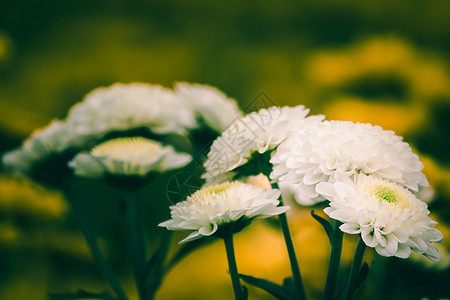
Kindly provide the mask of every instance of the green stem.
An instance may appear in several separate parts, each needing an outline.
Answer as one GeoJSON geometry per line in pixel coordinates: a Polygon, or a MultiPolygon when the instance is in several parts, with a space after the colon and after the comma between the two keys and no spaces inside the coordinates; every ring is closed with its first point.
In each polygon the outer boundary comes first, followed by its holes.
{"type": "MultiPolygon", "coordinates": [[[[298,294],[298,299],[306,299],[306,294],[301,275],[299,266],[294,247],[288,224],[287,219],[286,213],[284,213],[279,215],[279,219],[282,231],[284,236],[285,242],[287,249],[295,284],[298,294]]],[[[281,201],[280,200],[280,205],[283,205],[281,201]]]]}
{"type": "Polygon", "coordinates": [[[327,277],[324,291],[322,299],[326,300],[327,299],[333,299],[334,297],[335,289],[338,276],[341,257],[343,238],[343,232],[338,228],[342,223],[335,220],[335,225],[332,238],[331,251],[329,264],[327,277]]]}
{"type": "Polygon", "coordinates": [[[165,230],[162,235],[159,247],[156,253],[156,266],[148,270],[147,267],[145,273],[146,286],[148,294],[148,299],[154,299],[154,297],[161,284],[163,278],[167,270],[164,266],[165,261],[166,261],[170,246],[173,234],[173,232],[169,230],[165,230]]]}
{"type": "MultiPolygon", "coordinates": [[[[302,279],[301,275],[298,261],[296,255],[295,250],[290,232],[286,213],[279,214],[279,220],[285,241],[291,266],[293,277],[294,282],[296,287],[297,295],[295,298],[302,299],[306,299],[306,293],[302,279]]],[[[273,183],[271,188],[279,189],[278,183],[273,183]]],[[[284,206],[283,201],[281,198],[280,201],[279,206],[284,206]]]]}
{"type": "Polygon", "coordinates": [[[356,291],[358,282],[358,278],[360,273],[361,267],[362,262],[366,246],[361,237],[356,247],[356,248],[352,265],[349,278],[347,291],[345,299],[350,300],[352,300],[356,291]]]}
{"type": "Polygon", "coordinates": [[[123,200],[123,208],[122,221],[124,232],[124,236],[129,252],[139,297],[139,299],[143,300],[147,299],[145,287],[145,278],[146,250],[146,241],[141,222],[140,223],[139,213],[137,205],[137,199],[135,191],[127,191],[123,200]]]}
{"type": "Polygon", "coordinates": [[[106,280],[120,300],[126,300],[128,299],[123,289],[122,288],[118,279],[112,268],[103,255],[98,245],[97,240],[92,231],[87,221],[83,212],[80,204],[75,194],[75,190],[72,183],[67,183],[66,192],[67,198],[72,205],[77,221],[84,236],[93,257],[104,279],[106,280]]]}
{"type": "Polygon", "coordinates": [[[234,293],[235,297],[236,300],[242,300],[243,298],[242,288],[240,282],[239,274],[237,268],[234,250],[233,241],[233,236],[232,234],[228,234],[223,237],[223,238],[225,245],[227,257],[228,261],[229,271],[231,278],[234,293]]]}

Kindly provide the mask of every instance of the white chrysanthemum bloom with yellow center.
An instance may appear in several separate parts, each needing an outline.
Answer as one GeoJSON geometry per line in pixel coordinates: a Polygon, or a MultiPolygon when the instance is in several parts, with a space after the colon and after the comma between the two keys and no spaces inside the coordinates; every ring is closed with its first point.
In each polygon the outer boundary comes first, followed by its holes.
{"type": "Polygon", "coordinates": [[[212,146],[204,165],[206,172],[202,177],[209,179],[218,176],[223,173],[230,171],[246,163],[255,152],[262,154],[269,150],[272,150],[287,138],[302,128],[312,123],[320,122],[325,116],[314,116],[306,117],[309,111],[303,106],[295,107],[272,107],[253,112],[234,122],[213,142],[212,146]]]}
{"type": "Polygon", "coordinates": [[[176,84],[174,90],[177,96],[181,98],[196,114],[199,119],[208,127],[219,133],[223,131],[234,121],[243,116],[242,112],[237,105],[236,100],[229,98],[222,92],[216,88],[211,86],[198,84],[192,84],[181,82],[176,84]]]}
{"type": "Polygon", "coordinates": [[[27,173],[32,169],[33,165],[39,162],[39,161],[47,159],[51,155],[63,151],[68,143],[68,134],[69,130],[67,129],[66,124],[58,120],[54,120],[46,126],[33,132],[29,138],[25,140],[21,148],[9,152],[4,155],[2,159],[4,167],[7,169],[18,171],[23,173],[27,173]]]}
{"type": "Polygon", "coordinates": [[[322,196],[330,201],[330,207],[325,208],[324,212],[330,217],[344,223],[339,227],[343,232],[351,234],[360,234],[365,244],[369,247],[375,248],[376,252],[383,256],[396,256],[402,258],[408,258],[412,250],[423,255],[434,261],[440,261],[439,251],[430,243],[440,241],[443,237],[442,233],[433,227],[437,223],[430,218],[426,203],[418,199],[408,190],[402,186],[387,180],[358,173],[352,181],[348,177],[342,176],[334,183],[322,182],[317,185],[317,190],[322,196]]]}
{"type": "Polygon", "coordinates": [[[74,135],[78,137],[85,137],[87,140],[99,138],[112,131],[122,131],[141,127],[149,129],[151,132],[159,134],[175,133],[184,134],[186,130],[196,126],[194,114],[190,108],[170,90],[158,85],[154,85],[142,83],[133,83],[127,84],[117,83],[107,87],[103,87],[95,89],[85,96],[83,101],[73,106],[68,114],[67,120],[71,127],[74,135]]]}
{"type": "Polygon", "coordinates": [[[303,199],[299,199],[301,203],[322,201],[324,199],[314,189],[319,182],[332,182],[337,175],[353,176],[358,173],[373,175],[398,183],[414,191],[418,191],[420,187],[429,185],[426,179],[422,173],[423,165],[419,160],[417,155],[413,153],[409,145],[391,131],[384,130],[380,127],[369,124],[364,124],[340,121],[327,121],[314,124],[299,131],[280,145],[272,156],[273,171],[270,177],[274,180],[292,182],[303,199]]]}
{"type": "Polygon", "coordinates": [[[184,201],[180,202],[175,205],[170,207],[171,211],[171,219],[158,225],[164,227],[170,230],[193,230],[195,231],[179,243],[181,243],[198,239],[205,236],[210,236],[216,233],[220,235],[220,230],[224,228],[228,225],[234,226],[232,229],[234,233],[240,230],[254,219],[259,219],[266,218],[283,213],[289,209],[288,205],[278,207],[280,192],[275,189],[269,190],[245,183],[236,181],[232,182],[226,182],[199,190],[190,196],[184,201]]]}
{"type": "Polygon", "coordinates": [[[93,178],[99,178],[106,175],[125,176],[145,176],[152,172],[162,172],[183,167],[191,161],[191,156],[184,153],[178,153],[170,146],[164,146],[155,141],[139,137],[133,137],[131,138],[120,138],[109,140],[95,147],[88,153],[85,152],[77,154],[74,159],[69,162],[69,166],[74,169],[75,174],[82,177],[93,178]]]}

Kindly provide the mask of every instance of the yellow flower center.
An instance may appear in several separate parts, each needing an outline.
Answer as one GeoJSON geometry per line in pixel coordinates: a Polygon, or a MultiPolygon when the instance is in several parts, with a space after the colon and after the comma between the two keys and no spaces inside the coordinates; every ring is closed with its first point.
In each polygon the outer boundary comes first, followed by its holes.
{"type": "Polygon", "coordinates": [[[223,192],[230,188],[232,185],[232,183],[230,182],[223,182],[225,183],[218,184],[205,188],[201,190],[204,193],[215,194],[223,192]]]}
{"type": "Polygon", "coordinates": [[[129,138],[118,138],[109,140],[98,145],[91,150],[91,155],[98,157],[108,157],[116,160],[123,161],[129,161],[137,158],[146,157],[151,158],[156,156],[162,151],[162,147],[159,143],[145,138],[139,137],[133,137],[129,138]]]}

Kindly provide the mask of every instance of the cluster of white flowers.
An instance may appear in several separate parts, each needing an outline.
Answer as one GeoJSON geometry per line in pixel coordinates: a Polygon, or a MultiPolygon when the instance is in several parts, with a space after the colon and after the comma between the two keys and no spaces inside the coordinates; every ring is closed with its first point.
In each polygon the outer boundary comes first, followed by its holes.
{"type": "Polygon", "coordinates": [[[209,184],[228,180],[236,175],[236,168],[247,163],[255,152],[264,153],[270,150],[272,171],[270,177],[273,183],[277,183],[284,196],[293,196],[301,205],[311,205],[328,199],[330,206],[324,211],[332,218],[344,223],[340,228],[346,233],[360,234],[367,246],[374,247],[380,255],[389,256],[408,257],[411,250],[424,255],[433,260],[440,260],[439,253],[431,243],[442,239],[442,234],[433,226],[437,223],[428,217],[429,212],[425,203],[412,193],[420,191],[429,184],[422,173],[423,165],[408,144],[393,132],[384,130],[378,126],[340,121],[322,121],[322,116],[305,117],[308,111],[302,106],[292,108],[288,107],[263,109],[234,122],[213,144],[207,160],[204,165],[206,172],[203,176],[209,184]]]}
{"type": "Polygon", "coordinates": [[[311,205],[328,199],[330,205],[325,210],[329,217],[342,222],[341,230],[350,234],[360,234],[367,246],[372,247],[381,255],[407,258],[412,250],[435,260],[440,260],[439,253],[431,243],[442,239],[442,234],[434,228],[435,222],[429,218],[428,206],[416,196],[429,184],[422,173],[423,165],[408,144],[392,132],[373,125],[339,121],[323,121],[324,116],[307,116],[310,111],[303,106],[289,107],[272,107],[253,112],[243,117],[235,101],[213,87],[195,84],[177,83],[173,90],[159,86],[141,83],[130,83],[95,89],[71,109],[65,121],[54,121],[46,127],[32,134],[19,149],[6,154],[2,163],[8,168],[27,173],[37,162],[70,149],[80,152],[68,163],[77,176],[96,178],[108,176],[135,176],[144,177],[153,172],[161,172],[185,166],[192,160],[190,155],[176,152],[173,148],[143,137],[119,138],[103,141],[111,132],[125,132],[135,129],[146,129],[155,135],[186,134],[192,130],[205,126],[221,134],[213,143],[204,163],[206,186],[172,208],[172,219],[160,224],[172,230],[195,230],[184,242],[216,233],[222,225],[283,214],[289,207],[279,205],[278,196],[291,194],[300,204],[311,205]],[[256,175],[261,172],[266,175],[282,190],[272,189],[266,176],[246,178],[257,185],[231,181],[237,175],[256,175]],[[245,165],[255,169],[249,174],[245,174],[240,167],[245,165]],[[249,163],[254,158],[261,161],[249,163]]]}
{"type": "Polygon", "coordinates": [[[133,83],[127,84],[117,83],[107,87],[97,88],[86,95],[84,99],[71,108],[66,119],[62,121],[56,121],[32,134],[21,147],[6,154],[2,158],[5,168],[23,173],[29,173],[35,164],[61,153],[70,149],[77,151],[89,149],[111,132],[127,131],[140,128],[146,129],[150,132],[161,135],[168,134],[185,134],[191,130],[204,126],[220,132],[224,129],[228,122],[242,116],[234,100],[227,97],[217,89],[204,85],[182,83],[176,85],[175,91],[161,86],[143,83],[133,83]]]}

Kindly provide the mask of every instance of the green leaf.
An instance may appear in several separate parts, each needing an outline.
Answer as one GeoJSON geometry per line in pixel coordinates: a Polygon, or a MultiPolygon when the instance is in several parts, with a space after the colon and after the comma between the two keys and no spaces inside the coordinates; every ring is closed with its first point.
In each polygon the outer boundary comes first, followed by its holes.
{"type": "Polygon", "coordinates": [[[144,277],[146,278],[151,272],[155,267],[157,262],[158,262],[159,256],[160,256],[158,252],[157,252],[153,254],[150,259],[146,264],[144,272],[144,277]]]}
{"type": "Polygon", "coordinates": [[[238,167],[233,170],[236,174],[233,179],[239,179],[243,177],[251,176],[255,176],[261,173],[269,178],[269,176],[272,171],[272,165],[270,162],[272,150],[268,150],[262,154],[256,151],[252,153],[250,159],[244,164],[238,167]]]}
{"type": "Polygon", "coordinates": [[[267,280],[254,277],[242,274],[239,274],[240,278],[247,283],[264,290],[278,299],[283,300],[289,300],[290,298],[290,290],[285,288],[285,287],[272,282],[267,280]]]}
{"type": "Polygon", "coordinates": [[[244,285],[242,285],[242,300],[248,300],[249,292],[248,293],[248,288],[244,285]]]}
{"type": "Polygon", "coordinates": [[[358,276],[357,287],[361,286],[362,284],[366,279],[368,275],[369,271],[369,267],[367,262],[364,262],[364,263],[361,268],[358,276]]]}
{"type": "Polygon", "coordinates": [[[333,246],[333,229],[330,223],[325,219],[317,215],[316,215],[314,210],[312,210],[311,213],[312,217],[318,221],[323,227],[329,239],[331,245],[332,244],[333,246]]]}

